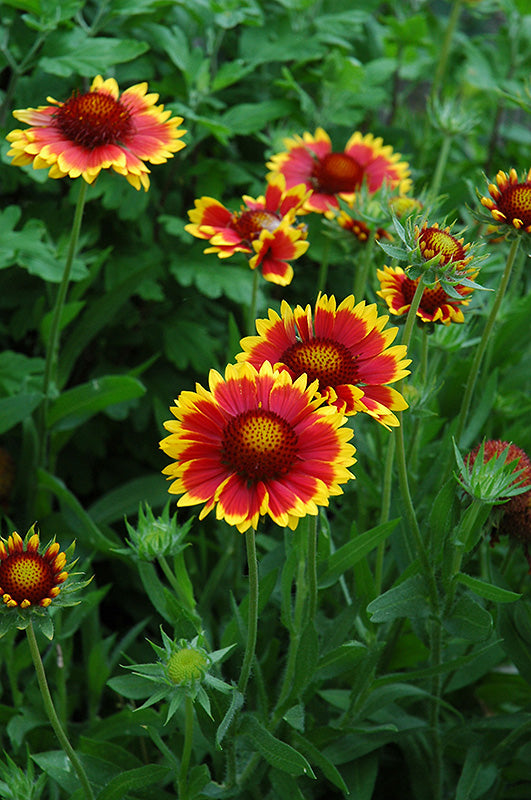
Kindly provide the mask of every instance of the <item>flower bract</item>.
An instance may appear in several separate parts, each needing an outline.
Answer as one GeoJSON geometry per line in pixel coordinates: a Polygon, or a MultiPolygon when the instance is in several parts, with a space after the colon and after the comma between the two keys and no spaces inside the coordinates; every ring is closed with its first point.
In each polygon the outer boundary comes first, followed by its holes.
{"type": "Polygon", "coordinates": [[[400,156],[380,138],[375,138],[372,134],[362,135],[359,131],[351,135],[343,151],[334,151],[329,135],[321,128],[317,128],[314,134],[306,133],[285,140],[286,151],[273,155],[267,166],[271,171],[271,179],[279,173],[285,176],[287,188],[303,183],[312,193],[305,203],[305,211],[323,213],[339,207],[338,197],[352,204],[357,192],[365,182],[370,193],[376,192],[384,183],[399,191],[406,192],[410,187],[408,164],[400,160],[400,156]]]}
{"type": "Polygon", "coordinates": [[[317,395],[346,415],[366,412],[387,427],[400,424],[392,411],[408,408],[403,396],[388,385],[410,374],[406,368],[410,362],[406,357],[406,347],[400,345],[390,346],[396,337],[397,328],[385,328],[388,316],[378,317],[376,305],[366,305],[365,301],[356,304],[352,294],[337,305],[335,297],[323,295],[317,301],[313,315],[310,306],[291,308],[286,302],[282,302],[280,316],[270,309],[268,319],[256,320],[258,336],[245,337],[240,343],[244,352],[237,356],[238,361],[247,362],[259,369],[265,361],[288,373],[295,380],[305,374],[310,381],[317,381],[317,395]]]}
{"type": "Polygon", "coordinates": [[[315,397],[315,386],[307,386],[306,374],[294,381],[286,371],[276,371],[267,361],[258,370],[248,362],[227,366],[224,377],[214,370],[209,373],[209,392],[197,383],[195,391],[183,391],[171,410],[176,419],[164,423],[170,434],[159,445],[175,461],[163,470],[171,482],[169,493],[181,495],[177,505],[188,506],[203,503],[200,520],[215,507],[217,518],[237,527],[240,532],[257,527],[260,517],[267,514],[278,525],[295,529],[300,518],[308,514],[317,515],[319,505],[328,505],[329,496],[342,494],[341,485],[354,476],[347,469],[355,462],[350,429],[343,427],[347,419],[333,407],[320,407],[324,400],[315,397]]]}
{"type": "Polygon", "coordinates": [[[293,269],[288,262],[299,258],[308,248],[310,244],[306,240],[306,225],[296,224],[295,216],[307,195],[306,189],[300,185],[287,190],[284,178],[280,175],[268,185],[264,196],[254,199],[248,196],[243,197],[244,204],[238,212],[232,212],[214,198],[203,197],[195,201],[195,208],[188,212],[191,223],[184,228],[196,238],[209,239],[211,246],[205,249],[204,253],[216,253],[221,258],[227,258],[238,252],[252,254],[248,264],[253,269],[261,267],[263,277],[268,281],[284,286],[289,284],[293,277],[293,269]]]}
{"type": "Polygon", "coordinates": [[[484,196],[480,199],[481,204],[490,211],[492,217],[498,225],[507,226],[514,230],[529,234],[531,230],[531,169],[520,179],[515,169],[511,169],[508,173],[500,170],[496,176],[496,183],[490,183],[488,187],[490,197],[484,196]]]}
{"type": "Polygon", "coordinates": [[[148,92],[148,84],[144,82],[130,87],[121,94],[115,78],[103,79],[99,74],[93,81],[89,91],[85,93],[74,92],[66,102],[60,102],[47,97],[49,105],[13,111],[15,118],[31,127],[12,131],[6,136],[11,145],[8,155],[12,156],[14,165],[22,166],[32,164],[35,169],[48,168],[50,178],[81,177],[91,185],[102,169],[112,169],[126,178],[137,189],[149,189],[149,169],[145,163],[163,164],[186,145],[180,138],[187,132],[181,128],[182,117],[174,117],[161,105],[157,105],[158,94],[148,92]]]}
{"type": "MultiPolygon", "coordinates": [[[[451,296],[442,287],[438,280],[433,286],[428,286],[424,289],[417,313],[417,317],[423,322],[428,323],[432,322],[447,325],[452,322],[459,323],[465,322],[462,307],[468,305],[474,288],[470,286],[458,283],[453,285],[453,289],[458,296],[451,296]]],[[[383,269],[377,271],[380,287],[377,295],[384,299],[391,313],[398,316],[407,315],[420,278],[411,279],[401,267],[389,267],[384,265],[383,269]]],[[[466,278],[474,277],[475,273],[462,275],[466,278]]]]}

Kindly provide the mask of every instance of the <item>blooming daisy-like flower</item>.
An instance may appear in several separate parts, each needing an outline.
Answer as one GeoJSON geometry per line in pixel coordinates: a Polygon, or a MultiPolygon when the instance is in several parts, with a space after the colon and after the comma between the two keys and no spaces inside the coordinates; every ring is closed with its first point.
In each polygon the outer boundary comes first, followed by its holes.
{"type": "Polygon", "coordinates": [[[277,371],[267,362],[258,370],[248,362],[227,366],[224,378],[212,369],[209,378],[210,392],[197,383],[195,392],[183,390],[171,411],[177,419],[164,423],[170,435],[159,443],[163,451],[176,461],[162,470],[172,481],[169,492],[182,495],[176,504],[186,506],[205,503],[198,517],[203,518],[216,506],[216,517],[236,526],[240,533],[257,526],[260,516],[268,514],[277,525],[295,529],[300,518],[308,514],[317,515],[319,505],[328,505],[329,496],[343,493],[340,485],[353,477],[348,469],[354,462],[355,449],[349,442],[353,432],[343,426],[347,419],[334,408],[321,406],[323,399],[315,397],[315,385],[308,386],[305,374],[294,381],[286,371],[277,371]]]}
{"type": "Polygon", "coordinates": [[[60,593],[62,585],[69,575],[65,570],[67,555],[61,551],[58,543],[54,542],[47,547],[44,553],[39,552],[40,542],[39,535],[33,532],[26,544],[18,533],[14,532],[7,540],[0,540],[0,593],[3,603],[9,608],[19,607],[23,609],[33,606],[48,607],[60,593]]]}
{"type": "Polygon", "coordinates": [[[145,162],[162,165],[186,144],[179,139],[187,132],[179,127],[183,121],[181,117],[174,117],[160,105],[156,105],[158,94],[148,92],[148,84],[144,82],[130,87],[121,94],[116,80],[112,78],[104,80],[99,74],[93,81],[89,91],[85,93],[74,92],[66,102],[60,102],[47,97],[49,105],[13,111],[14,118],[29,125],[28,129],[11,131],[7,137],[12,146],[7,155],[14,157],[12,163],[19,166],[32,164],[34,168],[49,168],[50,178],[81,177],[90,185],[103,169],[112,169],[126,178],[137,189],[149,189],[149,170],[145,162]]]}
{"type": "Polygon", "coordinates": [[[308,193],[302,184],[287,190],[283,176],[278,176],[267,187],[265,195],[255,199],[248,196],[243,196],[244,204],[238,212],[231,212],[220,202],[210,197],[204,197],[195,201],[195,208],[187,213],[192,223],[185,226],[185,230],[198,238],[208,239],[212,246],[205,249],[205,253],[217,253],[220,258],[227,258],[238,252],[253,254],[248,263],[253,270],[260,266],[264,279],[282,286],[288,285],[293,277],[293,269],[288,262],[299,258],[309,247],[306,237],[306,226],[295,224],[295,214],[301,207],[308,193]]]}
{"type": "Polygon", "coordinates": [[[400,160],[400,155],[393,152],[392,147],[383,145],[383,140],[370,134],[364,136],[359,132],[355,132],[348,141],[343,151],[333,151],[330,138],[322,128],[317,128],[314,135],[305,132],[302,137],[298,136],[284,140],[287,151],[274,155],[267,165],[272,171],[271,175],[283,174],[288,188],[303,183],[312,193],[303,206],[307,212],[325,213],[331,209],[339,208],[338,197],[351,204],[364,180],[370,193],[376,191],[385,184],[404,193],[410,187],[408,164],[400,160]]]}
{"type": "Polygon", "coordinates": [[[515,169],[511,169],[508,174],[500,170],[496,176],[496,183],[489,183],[488,188],[490,197],[483,196],[480,200],[481,204],[489,210],[496,223],[509,226],[515,230],[531,234],[531,170],[520,180],[515,169]]]}
{"type": "Polygon", "coordinates": [[[258,370],[265,361],[274,364],[276,368],[286,371],[295,380],[305,374],[310,381],[317,381],[317,395],[346,415],[364,411],[385,426],[398,426],[399,422],[392,410],[402,410],[408,407],[402,395],[387,385],[409,375],[406,347],[401,345],[390,346],[396,335],[398,328],[384,329],[389,317],[378,317],[376,304],[366,305],[365,301],[356,304],[352,295],[343,300],[336,308],[336,297],[323,295],[317,299],[313,316],[310,306],[292,308],[283,300],[281,307],[281,316],[269,309],[269,318],[255,321],[258,334],[240,340],[243,351],[237,357],[238,361],[251,363],[258,370]]]}
{"type": "MultiPolygon", "coordinates": [[[[416,316],[424,322],[435,322],[447,325],[453,322],[460,323],[464,322],[464,317],[461,307],[469,304],[474,287],[458,284],[453,285],[454,290],[462,299],[451,296],[444,290],[437,280],[433,287],[425,287],[416,316]]],[[[377,295],[384,299],[391,313],[400,316],[408,313],[420,278],[413,279],[408,277],[405,271],[399,267],[389,267],[384,265],[383,269],[377,271],[380,287],[377,295]]],[[[465,273],[462,277],[473,278],[476,273],[465,273]]]]}

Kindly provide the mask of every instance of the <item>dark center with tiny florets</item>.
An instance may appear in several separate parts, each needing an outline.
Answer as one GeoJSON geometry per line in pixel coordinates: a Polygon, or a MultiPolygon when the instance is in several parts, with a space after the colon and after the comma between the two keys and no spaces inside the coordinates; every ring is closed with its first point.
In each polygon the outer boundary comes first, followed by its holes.
{"type": "Polygon", "coordinates": [[[352,355],[348,348],[344,345],[331,339],[318,338],[308,342],[298,342],[290,346],[283,354],[280,361],[286,365],[296,377],[305,373],[308,377],[308,383],[318,380],[320,389],[347,384],[355,384],[357,380],[356,357],[352,355]]]}
{"type": "Polygon", "coordinates": [[[363,167],[352,157],[345,153],[333,152],[328,154],[323,158],[316,161],[312,173],[311,182],[315,191],[331,195],[339,193],[354,193],[361,185],[364,173],[363,167]]]}
{"type": "Polygon", "coordinates": [[[222,462],[251,484],[260,481],[280,479],[289,472],[296,458],[298,438],[290,424],[276,413],[265,409],[254,409],[242,413],[230,420],[224,430],[222,442],[222,462]]]}
{"type": "Polygon", "coordinates": [[[440,256],[440,263],[445,265],[451,262],[455,262],[463,260],[466,256],[466,251],[462,244],[453,236],[447,232],[437,228],[431,227],[424,230],[420,233],[418,241],[420,249],[424,258],[428,261],[435,256],[440,256]]]}
{"type": "Polygon", "coordinates": [[[55,578],[51,565],[40,555],[36,553],[28,553],[24,552],[9,556],[0,562],[0,587],[3,594],[8,594],[20,605],[26,598],[32,604],[37,604],[49,595],[50,590],[55,586],[55,578]]]}
{"type": "Polygon", "coordinates": [[[90,149],[109,144],[120,144],[131,133],[132,125],[130,114],[126,107],[107,93],[95,92],[89,92],[85,94],[73,94],[71,98],[57,109],[54,115],[55,124],[68,139],[85,148],[90,149]]]}
{"type": "MultiPolygon", "coordinates": [[[[426,312],[431,314],[444,305],[451,302],[455,304],[461,301],[449,297],[442,287],[439,286],[435,288],[425,288],[420,303],[420,308],[426,312]]],[[[406,303],[411,303],[419,280],[413,280],[406,277],[402,285],[402,292],[405,299],[406,303]]]]}
{"type": "Polygon", "coordinates": [[[515,219],[521,220],[524,227],[531,225],[531,184],[512,184],[502,191],[501,197],[497,201],[497,207],[506,217],[510,222],[515,219]]]}
{"type": "Polygon", "coordinates": [[[234,230],[236,230],[243,240],[251,241],[257,238],[264,229],[272,232],[276,230],[281,222],[281,217],[272,211],[260,210],[250,210],[235,214],[234,215],[231,223],[234,230]]]}

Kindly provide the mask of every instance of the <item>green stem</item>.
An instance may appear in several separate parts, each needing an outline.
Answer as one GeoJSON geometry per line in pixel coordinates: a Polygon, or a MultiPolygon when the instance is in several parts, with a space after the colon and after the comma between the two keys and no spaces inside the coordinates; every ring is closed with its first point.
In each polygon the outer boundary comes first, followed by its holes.
{"type": "MultiPolygon", "coordinates": [[[[441,676],[437,675],[433,677],[431,690],[432,696],[430,711],[430,726],[432,731],[433,741],[434,765],[433,788],[433,800],[441,800],[443,784],[443,748],[440,727],[440,721],[439,717],[441,689],[441,676]]],[[[432,623],[430,648],[431,652],[431,660],[432,666],[440,667],[442,660],[442,654],[441,625],[439,619],[434,619],[432,623]]]]}
{"type": "Polygon", "coordinates": [[[449,17],[442,44],[439,50],[439,58],[436,69],[430,92],[430,98],[434,99],[438,94],[445,75],[451,48],[452,40],[462,7],[463,0],[455,0],[449,17]]]}
{"type": "Polygon", "coordinates": [[[363,299],[365,292],[369,271],[372,260],[374,249],[374,245],[376,240],[374,235],[371,235],[368,240],[365,246],[361,266],[356,270],[353,288],[354,299],[358,302],[363,299]]]}
{"type": "Polygon", "coordinates": [[[43,400],[39,423],[39,440],[37,458],[38,466],[45,467],[46,456],[47,426],[47,414],[51,391],[55,383],[58,358],[62,312],[66,298],[72,266],[77,249],[88,185],[85,181],[81,179],[78,199],[76,205],[65,266],[55,302],[47,345],[43,381],[43,400]]]}
{"type": "Polygon", "coordinates": [[[185,700],[185,718],[184,739],[178,783],[179,785],[179,797],[183,800],[187,800],[188,796],[188,773],[192,749],[193,740],[194,718],[193,699],[187,694],[185,700]]]}
{"type": "Polygon", "coordinates": [[[308,571],[309,614],[309,619],[313,621],[316,613],[318,602],[317,569],[317,549],[318,527],[318,515],[308,518],[308,553],[307,557],[308,571]]]}
{"type": "MultiPolygon", "coordinates": [[[[392,476],[395,448],[395,438],[391,435],[388,440],[387,451],[384,469],[384,475],[382,491],[382,495],[380,519],[380,524],[387,522],[389,518],[392,489],[392,476]]],[[[382,587],[383,565],[386,543],[382,541],[378,546],[376,558],[375,573],[375,582],[376,596],[380,595],[382,587]]]]}
{"type": "Polygon", "coordinates": [[[328,274],[330,243],[330,239],[326,236],[323,248],[321,262],[319,270],[317,289],[317,296],[322,292],[326,292],[326,286],[328,274]]]}
{"type": "Polygon", "coordinates": [[[439,193],[444,173],[445,173],[446,167],[451,145],[453,141],[453,136],[446,134],[443,138],[442,144],[440,148],[437,162],[430,189],[429,188],[428,196],[431,201],[435,200],[439,193]]]}
{"type": "Polygon", "coordinates": [[[253,282],[250,305],[249,305],[247,328],[249,336],[255,333],[256,310],[257,304],[258,288],[260,277],[260,273],[259,268],[254,269],[253,282]]]}
{"type": "Polygon", "coordinates": [[[246,542],[249,582],[249,598],[248,615],[247,638],[243,664],[238,684],[238,690],[243,694],[245,693],[255,653],[257,634],[258,606],[259,594],[258,571],[256,553],[255,533],[253,529],[249,529],[246,533],[246,542]]]}
{"type": "Polygon", "coordinates": [[[508,285],[520,242],[520,237],[513,239],[508,255],[503,275],[489,316],[479,344],[474,356],[469,373],[460,411],[455,436],[458,446],[466,423],[474,390],[485,351],[491,335],[496,318],[508,285]]]}
{"type": "Polygon", "coordinates": [[[33,627],[31,620],[26,630],[26,633],[45,710],[51,725],[62,747],[72,764],[88,800],[94,800],[94,795],[91,788],[85,771],[68,738],[61,725],[59,718],[55,709],[48,685],[44,667],[40,654],[33,627]]]}

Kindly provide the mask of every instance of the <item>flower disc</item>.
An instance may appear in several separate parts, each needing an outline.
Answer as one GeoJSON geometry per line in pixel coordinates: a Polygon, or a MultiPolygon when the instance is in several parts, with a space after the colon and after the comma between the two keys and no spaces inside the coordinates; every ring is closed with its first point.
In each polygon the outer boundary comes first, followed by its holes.
{"type": "Polygon", "coordinates": [[[352,355],[348,348],[340,342],[324,338],[319,338],[304,342],[297,342],[284,351],[279,361],[286,365],[296,375],[307,374],[309,384],[315,380],[319,380],[319,387],[323,389],[328,386],[335,386],[355,383],[358,376],[355,365],[357,357],[352,355]]]}
{"type": "Polygon", "coordinates": [[[316,161],[312,174],[312,182],[315,187],[316,191],[327,194],[350,193],[354,192],[360,187],[364,174],[362,166],[353,158],[346,153],[336,152],[330,152],[323,159],[316,161]]]}
{"type": "Polygon", "coordinates": [[[130,133],[132,126],[130,113],[121,103],[109,94],[97,92],[89,92],[81,95],[75,94],[54,113],[54,118],[58,127],[65,136],[81,146],[90,149],[103,145],[122,142],[125,137],[130,133]]]}
{"type": "Polygon", "coordinates": [[[48,596],[55,583],[53,570],[48,562],[39,554],[22,553],[13,555],[0,563],[0,584],[4,593],[9,595],[19,605],[25,600],[29,600],[30,604],[37,604],[44,598],[48,596]]]}

